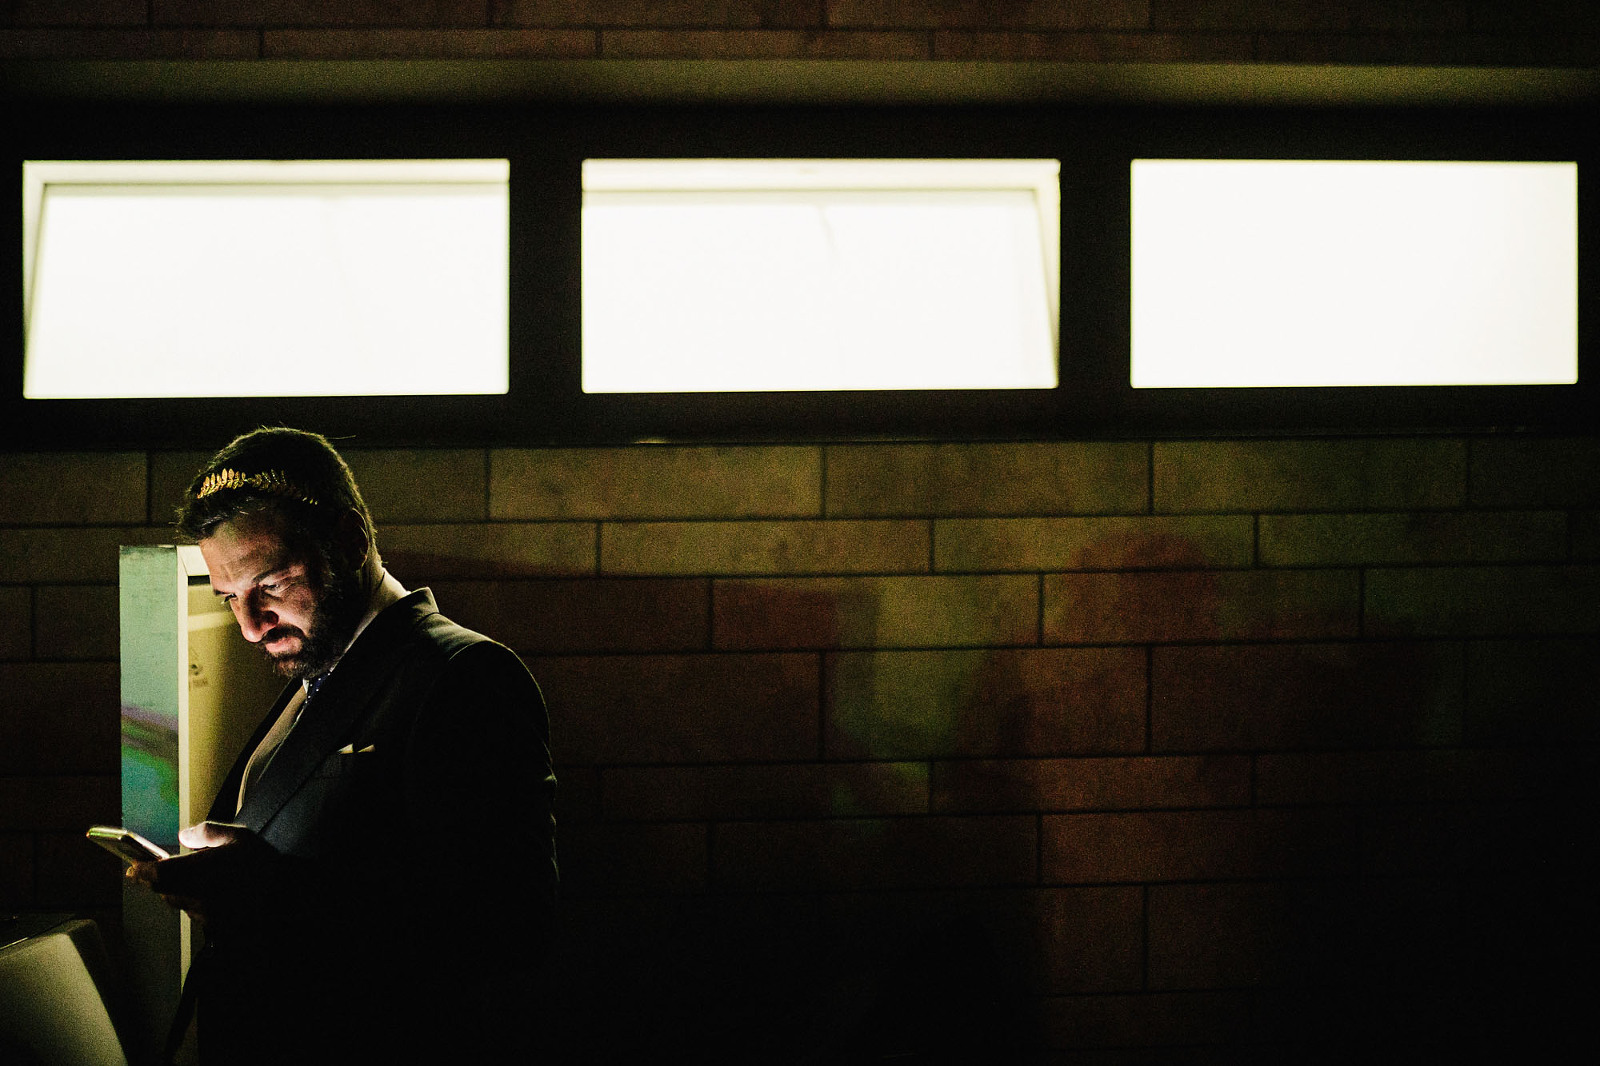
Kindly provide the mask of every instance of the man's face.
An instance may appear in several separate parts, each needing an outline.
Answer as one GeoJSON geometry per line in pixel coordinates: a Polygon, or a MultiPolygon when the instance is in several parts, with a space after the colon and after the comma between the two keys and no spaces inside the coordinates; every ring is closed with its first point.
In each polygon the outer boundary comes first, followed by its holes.
{"type": "Polygon", "coordinates": [[[347,644],[359,615],[351,575],[330,574],[313,548],[287,536],[282,516],[270,512],[240,514],[200,541],[199,548],[208,565],[211,587],[231,608],[245,638],[265,653],[281,676],[292,679],[313,677],[329,668],[347,644]]]}

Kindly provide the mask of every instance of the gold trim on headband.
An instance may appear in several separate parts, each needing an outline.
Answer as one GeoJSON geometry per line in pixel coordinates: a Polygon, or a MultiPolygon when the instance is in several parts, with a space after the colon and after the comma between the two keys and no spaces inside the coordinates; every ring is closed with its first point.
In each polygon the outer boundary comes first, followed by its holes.
{"type": "Polygon", "coordinates": [[[260,492],[297,499],[314,507],[318,502],[298,487],[283,471],[270,470],[248,475],[227,467],[207,475],[195,497],[199,500],[220,491],[252,488],[260,492]]]}

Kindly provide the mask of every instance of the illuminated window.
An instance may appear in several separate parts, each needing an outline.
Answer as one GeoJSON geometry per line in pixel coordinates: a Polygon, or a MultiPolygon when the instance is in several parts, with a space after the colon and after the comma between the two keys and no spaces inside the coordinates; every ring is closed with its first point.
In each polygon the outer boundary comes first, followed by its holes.
{"type": "Polygon", "coordinates": [[[508,381],[508,162],[504,160],[187,162],[28,162],[24,164],[24,236],[25,396],[32,399],[139,397],[505,393],[508,381]]]}
{"type": "Polygon", "coordinates": [[[583,165],[582,386],[589,393],[910,389],[1047,389],[1056,386],[1059,271],[1059,166],[1055,160],[590,160],[583,165]]]}
{"type": "Polygon", "coordinates": [[[1211,161],[1144,159],[1132,163],[1132,386],[1137,387],[1571,384],[1577,379],[1577,167],[1572,163],[1211,161]]]}

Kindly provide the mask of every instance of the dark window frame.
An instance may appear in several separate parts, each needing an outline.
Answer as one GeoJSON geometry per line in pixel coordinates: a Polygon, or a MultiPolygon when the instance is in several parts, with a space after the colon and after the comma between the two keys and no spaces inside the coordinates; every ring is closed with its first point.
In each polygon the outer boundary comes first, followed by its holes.
{"type": "Polygon", "coordinates": [[[21,257],[7,256],[0,276],[12,298],[0,302],[0,326],[5,332],[3,419],[10,447],[209,447],[235,432],[263,423],[301,424],[370,445],[422,443],[469,446],[621,443],[638,440],[1042,439],[1378,432],[1587,431],[1595,426],[1595,389],[1585,373],[1584,321],[1594,321],[1595,296],[1584,283],[1596,241],[1588,210],[1600,174],[1584,136],[1591,110],[1553,107],[1426,109],[1016,106],[452,105],[191,105],[73,103],[14,110],[2,169],[0,245],[21,249],[21,164],[24,159],[503,158],[511,159],[510,392],[504,396],[22,400],[21,257]],[[580,390],[580,167],[584,158],[756,157],[1057,158],[1062,166],[1061,375],[1055,390],[587,395],[580,390]],[[1128,383],[1128,166],[1133,158],[1490,159],[1573,160],[1579,162],[1580,378],[1571,386],[1446,386],[1133,390],[1128,383]]]}

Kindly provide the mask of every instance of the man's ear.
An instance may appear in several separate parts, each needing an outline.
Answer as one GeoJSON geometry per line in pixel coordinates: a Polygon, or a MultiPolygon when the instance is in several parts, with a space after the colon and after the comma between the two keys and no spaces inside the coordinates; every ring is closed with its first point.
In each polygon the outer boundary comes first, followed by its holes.
{"type": "Polygon", "coordinates": [[[358,571],[364,567],[370,554],[371,546],[371,538],[359,513],[352,508],[345,511],[340,517],[336,528],[337,542],[344,562],[351,571],[358,571]]]}

